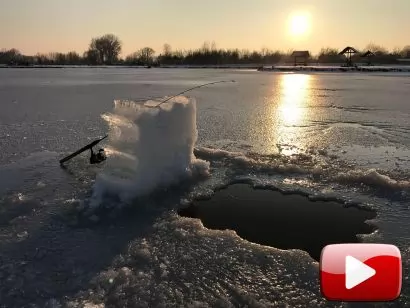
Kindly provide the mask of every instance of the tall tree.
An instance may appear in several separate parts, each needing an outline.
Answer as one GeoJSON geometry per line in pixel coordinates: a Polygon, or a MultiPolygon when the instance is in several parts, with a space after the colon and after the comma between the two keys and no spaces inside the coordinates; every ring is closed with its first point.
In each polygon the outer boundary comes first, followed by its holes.
{"type": "Polygon", "coordinates": [[[205,53],[209,53],[209,52],[211,48],[210,49],[210,45],[209,41],[205,41],[202,46],[201,49],[202,52],[205,53]]]}
{"type": "Polygon", "coordinates": [[[155,50],[150,47],[145,47],[141,49],[140,48],[139,55],[140,53],[140,58],[143,63],[147,65],[152,64],[154,60],[155,50]]]}
{"type": "Polygon", "coordinates": [[[170,56],[172,52],[172,49],[170,44],[166,43],[163,46],[163,55],[166,56],[170,56]]]}
{"type": "Polygon", "coordinates": [[[210,49],[212,50],[210,51],[216,51],[217,50],[217,46],[215,41],[212,41],[210,49]]]}
{"type": "Polygon", "coordinates": [[[117,60],[122,48],[122,44],[118,37],[112,34],[107,34],[100,37],[92,39],[89,48],[89,52],[91,51],[93,55],[98,55],[97,60],[97,64],[114,64],[117,60]]]}

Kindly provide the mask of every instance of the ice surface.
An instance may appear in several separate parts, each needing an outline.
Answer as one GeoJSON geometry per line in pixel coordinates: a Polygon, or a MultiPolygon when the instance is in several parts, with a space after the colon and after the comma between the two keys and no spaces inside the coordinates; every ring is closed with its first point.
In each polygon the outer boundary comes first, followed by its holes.
{"type": "Polygon", "coordinates": [[[0,196],[7,192],[19,189],[24,185],[26,190],[29,187],[42,188],[47,185],[43,182],[52,180],[53,173],[49,171],[57,166],[57,153],[48,151],[40,152],[34,153],[24,159],[22,159],[7,165],[0,165],[0,196]],[[46,173],[47,177],[44,177],[46,173]]]}
{"type": "Polygon", "coordinates": [[[75,300],[75,308],[86,302],[101,303],[118,307],[125,307],[137,304],[141,307],[272,307],[282,306],[284,302],[291,307],[343,307],[340,303],[329,303],[321,298],[317,279],[318,265],[304,252],[298,250],[286,251],[250,243],[241,239],[232,231],[206,230],[199,221],[170,215],[153,226],[153,232],[147,237],[133,240],[124,253],[114,260],[112,267],[102,272],[92,280],[89,289],[79,294],[75,300]]]}
{"type": "MultiPolygon", "coordinates": [[[[390,73],[302,74],[261,73],[256,71],[159,69],[151,70],[82,68],[58,70],[52,69],[0,70],[0,98],[3,107],[0,112],[0,209],[2,222],[0,236],[2,285],[0,295],[4,306],[67,307],[159,306],[200,307],[351,307],[347,304],[325,302],[320,294],[317,264],[303,251],[285,251],[246,242],[231,231],[206,230],[198,220],[181,218],[175,215],[175,204],[150,212],[152,201],[137,207],[135,215],[130,215],[128,224],[114,217],[82,228],[76,225],[77,216],[67,218],[66,210],[86,207],[93,180],[102,167],[107,178],[97,178],[94,194],[102,197],[109,192],[127,197],[130,186],[135,194],[135,175],[138,169],[141,128],[138,124],[141,113],[151,127],[150,118],[160,120],[152,112],[185,115],[174,125],[192,127],[191,107],[177,109],[149,110],[136,101],[143,97],[163,97],[216,78],[238,80],[237,85],[223,84],[211,89],[201,89],[190,93],[196,100],[196,124],[199,132],[194,157],[211,162],[211,177],[194,185],[186,200],[196,196],[211,196],[216,187],[242,178],[262,187],[279,187],[285,191],[299,191],[319,199],[339,199],[343,201],[357,201],[377,210],[377,233],[362,238],[367,242],[380,242],[398,245],[402,252],[404,269],[403,294],[400,301],[380,306],[408,307],[409,303],[410,218],[408,194],[402,194],[409,179],[410,135],[408,98],[410,94],[409,73],[390,73]],[[110,136],[107,149],[110,158],[101,166],[88,166],[88,152],[70,161],[65,171],[58,167],[58,160],[107,131],[108,125],[110,136]],[[113,111],[111,104],[114,99],[121,99],[113,111]]],[[[147,163],[156,165],[158,153],[155,157],[146,157],[147,163]]],[[[186,154],[180,165],[189,165],[186,154]]],[[[206,162],[201,170],[208,171],[206,162]]],[[[184,171],[182,177],[191,175],[184,171]]],[[[187,153],[187,146],[180,146],[187,153]]]]}
{"type": "Polygon", "coordinates": [[[325,149],[321,148],[318,149],[310,148],[303,152],[288,156],[284,155],[255,155],[251,153],[233,152],[225,150],[202,147],[198,147],[195,151],[198,157],[204,158],[213,161],[219,161],[223,160],[225,164],[229,164],[246,169],[260,172],[264,172],[286,174],[306,174],[317,179],[321,179],[335,183],[350,184],[363,184],[374,189],[381,189],[393,191],[410,191],[410,182],[406,180],[397,180],[387,175],[382,174],[374,168],[367,169],[357,168],[351,170],[352,165],[344,165],[344,163],[339,161],[335,161],[335,157],[325,149]],[[333,173],[338,170],[337,175],[333,173]]]}
{"type": "Polygon", "coordinates": [[[196,104],[194,100],[183,97],[177,97],[158,107],[152,107],[160,103],[153,101],[148,101],[144,103],[137,103],[130,101],[115,101],[112,113],[103,114],[103,118],[110,126],[108,147],[107,151],[110,156],[102,173],[98,175],[94,188],[92,203],[93,207],[98,206],[105,195],[118,196],[122,202],[126,202],[135,197],[148,194],[159,188],[174,184],[186,177],[209,176],[209,163],[196,158],[193,152],[197,138],[196,115],[196,104]]]}

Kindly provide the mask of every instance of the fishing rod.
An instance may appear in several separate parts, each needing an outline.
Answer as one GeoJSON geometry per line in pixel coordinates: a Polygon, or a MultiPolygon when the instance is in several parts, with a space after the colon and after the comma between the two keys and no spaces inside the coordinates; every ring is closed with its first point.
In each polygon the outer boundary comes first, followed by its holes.
{"type": "Polygon", "coordinates": [[[85,151],[95,146],[102,141],[108,137],[108,135],[94,141],[87,145],[83,147],[77,151],[65,157],[59,161],[61,165],[67,161],[71,159],[85,151]]]}
{"type": "MultiPolygon", "coordinates": [[[[193,90],[199,88],[207,86],[221,83],[236,82],[235,80],[222,80],[224,81],[219,81],[211,82],[199,85],[188,89],[181,92],[162,101],[158,104],[154,106],[152,106],[153,107],[155,108],[160,106],[161,105],[178,96],[193,90]]],[[[150,105],[145,107],[151,107],[150,105]]]]}
{"type": "MultiPolygon", "coordinates": [[[[221,80],[223,81],[219,81],[211,82],[203,84],[190,88],[170,97],[165,99],[158,104],[154,106],[148,106],[144,105],[144,107],[151,108],[156,108],[174,98],[178,96],[193,90],[207,86],[221,83],[236,82],[235,80],[221,80]]],[[[94,146],[108,137],[108,135],[107,135],[102,138],[98,139],[87,145],[75,152],[67,156],[60,160],[60,165],[62,166],[64,165],[62,164],[71,159],[85,151],[92,148],[94,146]]],[[[153,96],[152,99],[154,99],[153,96]]]]}
{"type": "MultiPolygon", "coordinates": [[[[176,97],[192,90],[210,85],[221,83],[225,83],[232,82],[232,83],[237,82],[234,80],[224,80],[222,81],[210,82],[193,87],[183,91],[166,99],[162,101],[158,104],[154,106],[148,106],[150,105],[141,104],[145,107],[150,108],[155,108],[168,101],[176,97]]],[[[152,96],[151,97],[147,97],[134,99],[130,99],[134,102],[145,102],[148,100],[153,100],[160,99],[159,97],[155,96],[156,97],[152,96]]]]}

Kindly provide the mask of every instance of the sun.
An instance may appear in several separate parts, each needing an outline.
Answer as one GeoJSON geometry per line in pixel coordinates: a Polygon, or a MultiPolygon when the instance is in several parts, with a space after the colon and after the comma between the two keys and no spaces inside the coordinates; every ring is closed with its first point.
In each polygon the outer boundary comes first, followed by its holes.
{"type": "Polygon", "coordinates": [[[295,14],[290,17],[290,33],[294,36],[299,36],[306,35],[308,32],[310,27],[310,23],[309,18],[307,14],[295,14]]]}

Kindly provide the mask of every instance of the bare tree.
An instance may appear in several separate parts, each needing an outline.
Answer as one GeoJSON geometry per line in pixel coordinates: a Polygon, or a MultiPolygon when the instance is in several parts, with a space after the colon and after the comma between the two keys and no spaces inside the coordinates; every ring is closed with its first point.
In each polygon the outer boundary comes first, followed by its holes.
{"type": "Polygon", "coordinates": [[[382,46],[371,42],[372,43],[367,44],[365,48],[366,51],[369,50],[375,54],[376,55],[384,55],[388,54],[388,50],[382,46]]]}
{"type": "Polygon", "coordinates": [[[80,55],[76,52],[74,51],[70,51],[72,52],[67,53],[66,58],[67,63],[73,65],[77,65],[81,63],[81,59],[80,55]]]}
{"type": "Polygon", "coordinates": [[[322,63],[336,63],[341,61],[341,57],[338,50],[334,48],[327,47],[321,49],[318,55],[318,61],[322,63]]]}
{"type": "Polygon", "coordinates": [[[94,65],[99,64],[99,56],[98,51],[93,49],[89,49],[88,51],[84,52],[83,58],[84,58],[87,64],[89,64],[94,65]]]}
{"type": "Polygon", "coordinates": [[[98,64],[112,64],[116,62],[121,51],[122,44],[118,37],[112,34],[107,34],[100,37],[92,39],[89,48],[89,52],[91,51],[93,56],[97,54],[98,56],[97,60],[98,64]]]}
{"type": "Polygon", "coordinates": [[[135,52],[129,55],[125,58],[125,63],[129,65],[139,65],[141,61],[141,56],[140,52],[135,52]]]}
{"type": "Polygon", "coordinates": [[[18,63],[22,56],[19,50],[13,48],[9,50],[4,49],[0,51],[0,63],[10,64],[14,64],[18,63]]]}
{"type": "Polygon", "coordinates": [[[151,47],[144,47],[139,51],[140,55],[140,57],[143,63],[147,65],[150,64],[152,64],[154,60],[154,56],[155,52],[151,47]]]}
{"type": "Polygon", "coordinates": [[[202,46],[201,49],[202,52],[206,53],[210,51],[210,45],[209,41],[205,41],[202,46]]]}
{"type": "Polygon", "coordinates": [[[263,57],[267,56],[270,52],[270,50],[266,47],[262,47],[261,50],[261,54],[263,57]]]}
{"type": "Polygon", "coordinates": [[[166,43],[163,46],[163,55],[168,56],[170,56],[172,52],[172,49],[170,44],[166,43]]]}
{"type": "Polygon", "coordinates": [[[405,57],[410,58],[410,45],[408,45],[404,47],[401,52],[402,57],[405,57]]]}
{"type": "Polygon", "coordinates": [[[212,41],[211,46],[211,51],[216,51],[217,50],[217,46],[215,41],[212,41]]]}
{"type": "Polygon", "coordinates": [[[68,64],[67,63],[67,58],[65,54],[61,53],[56,53],[55,56],[55,64],[62,65],[68,64]]]}
{"type": "Polygon", "coordinates": [[[139,50],[138,51],[131,54],[126,57],[125,62],[132,65],[151,65],[154,61],[154,56],[155,52],[152,48],[148,47],[144,47],[139,50]]]}

